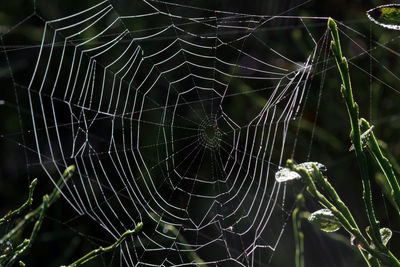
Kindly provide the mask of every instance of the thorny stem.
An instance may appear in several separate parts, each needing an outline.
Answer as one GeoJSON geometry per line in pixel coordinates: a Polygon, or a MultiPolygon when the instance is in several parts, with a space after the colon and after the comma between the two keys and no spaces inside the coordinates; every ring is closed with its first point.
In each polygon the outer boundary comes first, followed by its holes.
{"type": "Polygon", "coordinates": [[[71,264],[66,266],[61,266],[64,267],[74,267],[79,266],[103,254],[114,250],[115,249],[129,236],[139,232],[142,228],[144,223],[140,222],[139,222],[133,230],[128,230],[122,234],[118,240],[116,242],[109,246],[104,248],[102,247],[98,247],[100,248],[91,251],[82,257],[71,264]]]}
{"type": "Polygon", "coordinates": [[[329,18],[328,21],[328,26],[332,36],[331,49],[334,55],[342,81],[341,90],[342,95],[345,101],[351,124],[351,137],[361,174],[363,189],[363,198],[367,213],[371,229],[371,239],[380,250],[386,250],[380,238],[379,228],[379,223],[376,218],[373,206],[371,188],[368,171],[367,159],[362,147],[359,120],[359,112],[357,103],[354,102],[351,85],[348,63],[346,58],[342,56],[337,26],[333,19],[329,18]]]}

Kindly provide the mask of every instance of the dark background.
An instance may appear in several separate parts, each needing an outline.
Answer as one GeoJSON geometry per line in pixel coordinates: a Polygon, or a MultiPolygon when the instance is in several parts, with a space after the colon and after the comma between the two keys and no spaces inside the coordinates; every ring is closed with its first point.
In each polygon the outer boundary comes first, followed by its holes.
{"type": "MultiPolygon", "coordinates": [[[[53,185],[43,173],[35,156],[32,134],[32,127],[29,123],[30,112],[23,97],[25,88],[20,86],[30,80],[33,68],[32,63],[36,60],[45,21],[71,14],[91,6],[98,1],[35,1],[10,1],[0,0],[0,35],[3,41],[0,45],[0,98],[6,102],[0,106],[0,214],[4,214],[25,200],[29,183],[35,177],[39,178],[33,207],[40,204],[40,196],[52,190],[53,185]]],[[[399,45],[399,32],[381,28],[368,21],[364,11],[389,1],[309,1],[295,8],[302,1],[259,1],[176,1],[180,4],[241,13],[277,15],[291,8],[285,15],[317,17],[331,17],[347,26],[340,25],[343,53],[351,60],[350,68],[355,98],[359,104],[361,115],[375,125],[375,134],[387,144],[392,155],[397,159],[400,153],[399,130],[400,101],[398,89],[400,68],[399,45]]],[[[300,162],[309,159],[324,163],[327,167],[330,180],[350,208],[362,229],[366,226],[366,218],[361,197],[362,188],[358,170],[353,153],[349,152],[349,123],[344,104],[339,92],[340,79],[331,56],[325,58],[328,52],[325,46],[318,50],[318,58],[311,88],[300,124],[300,134],[295,138],[296,128],[291,129],[288,142],[292,144],[297,139],[296,160],[300,162]]],[[[84,216],[77,216],[65,201],[60,200],[49,209],[42,228],[32,248],[22,259],[30,266],[57,266],[71,262],[90,250],[110,243],[112,239],[106,236],[98,225],[84,216]]],[[[365,266],[358,253],[350,244],[347,234],[343,231],[333,234],[321,233],[304,221],[306,266],[365,266]]],[[[299,21],[286,20],[277,22],[277,31],[271,24],[261,35],[270,47],[278,47],[295,58],[309,53],[312,44],[304,29],[299,28],[299,21]]],[[[376,212],[381,224],[392,229],[393,235],[390,245],[395,255],[399,255],[399,219],[395,211],[385,199],[374,180],[377,166],[370,158],[370,172],[372,181],[376,212]]],[[[291,220],[286,220],[288,224],[269,265],[264,266],[294,266],[294,246],[291,220]]],[[[326,20],[303,19],[314,38],[321,38],[325,31],[326,20]]],[[[118,254],[110,254],[91,261],[86,266],[118,266],[118,254]]],[[[231,103],[230,111],[245,109],[250,113],[256,104],[247,98],[242,102],[231,103]]],[[[128,14],[132,8],[130,1],[111,1],[119,14],[128,14]]],[[[312,211],[320,207],[306,194],[308,210],[312,211]]],[[[18,219],[0,228],[0,233],[4,234],[17,223],[18,219]]],[[[288,189],[289,194],[297,191],[288,189]]],[[[146,28],[152,25],[141,25],[146,28]]]]}

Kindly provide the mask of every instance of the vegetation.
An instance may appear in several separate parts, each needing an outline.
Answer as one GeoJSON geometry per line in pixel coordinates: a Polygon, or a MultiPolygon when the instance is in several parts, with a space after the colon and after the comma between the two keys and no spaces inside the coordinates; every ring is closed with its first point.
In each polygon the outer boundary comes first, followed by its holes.
{"type": "MultiPolygon", "coordinates": [[[[313,168],[305,168],[303,163],[296,165],[291,159],[286,162],[288,170],[295,172],[306,182],[308,192],[327,210],[319,210],[309,216],[309,220],[317,224],[320,229],[326,231],[335,231],[342,227],[350,234],[349,242],[357,247],[368,266],[400,266],[400,262],[387,246],[393,232],[388,228],[381,228],[380,223],[376,217],[369,173],[368,174],[369,164],[366,153],[367,149],[379,166],[383,175],[381,181],[383,193],[387,196],[396,210],[400,212],[400,188],[391,163],[382,151],[370,125],[367,120],[359,117],[359,108],[353,97],[352,87],[347,59],[343,56],[337,26],[334,20],[330,18],[327,23],[332,36],[331,50],[335,58],[342,82],[340,90],[345,102],[349,117],[351,129],[350,134],[352,145],[350,150],[354,150],[360,171],[363,190],[362,195],[369,224],[365,231],[361,230],[350,210],[340,197],[338,193],[329,181],[330,179],[324,176],[316,163],[310,163],[313,168]]],[[[296,242],[296,267],[304,266],[304,261],[300,256],[303,252],[303,233],[299,229],[298,211],[303,204],[298,204],[293,214],[293,219],[296,224],[295,238],[296,242]]],[[[297,203],[305,202],[299,195],[297,203]]],[[[287,171],[281,169],[281,174],[287,171]]]]}

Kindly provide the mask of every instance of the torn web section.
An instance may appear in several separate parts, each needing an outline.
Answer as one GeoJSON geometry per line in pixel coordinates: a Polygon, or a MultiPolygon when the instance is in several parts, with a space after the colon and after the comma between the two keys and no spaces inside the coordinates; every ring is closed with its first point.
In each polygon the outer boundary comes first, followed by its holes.
{"type": "Polygon", "coordinates": [[[295,117],[304,98],[314,53],[311,45],[308,54],[299,57],[279,51],[279,44],[268,38],[271,21],[277,29],[285,21],[266,17],[218,12],[152,2],[138,2],[132,15],[120,15],[107,1],[65,18],[47,22],[38,61],[28,92],[37,147],[41,159],[45,156],[51,159],[49,165],[42,163],[47,172],[53,173],[56,165],[77,164],[78,175],[63,191],[66,198],[79,213],[90,216],[115,238],[142,220],[145,226],[141,234],[122,245],[120,252],[123,260],[130,265],[139,264],[189,265],[199,258],[208,263],[252,265],[261,265],[269,255],[264,251],[273,252],[284,228],[290,208],[283,207],[285,196],[282,186],[276,184],[272,175],[292,148],[285,148],[289,123],[295,117]]]}

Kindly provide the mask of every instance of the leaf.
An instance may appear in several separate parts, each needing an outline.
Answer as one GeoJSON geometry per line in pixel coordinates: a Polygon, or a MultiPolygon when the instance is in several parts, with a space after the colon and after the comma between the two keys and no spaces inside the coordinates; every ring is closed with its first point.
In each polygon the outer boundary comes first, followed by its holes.
{"type": "MultiPolygon", "coordinates": [[[[277,172],[275,174],[275,178],[278,183],[286,182],[301,179],[301,175],[294,171],[292,171],[288,168],[282,168],[277,172]]],[[[311,175],[313,171],[312,164],[315,164],[318,169],[322,172],[326,172],[327,170],[326,166],[320,163],[316,162],[306,162],[295,165],[299,168],[303,168],[307,170],[311,175]]]]}
{"type": "Polygon", "coordinates": [[[340,221],[337,218],[329,209],[322,209],[317,211],[316,211],[311,214],[308,220],[313,224],[317,226],[320,230],[322,230],[326,232],[334,232],[340,229],[341,225],[340,221]]]}
{"type": "Polygon", "coordinates": [[[388,228],[381,228],[380,230],[380,234],[382,242],[385,246],[386,246],[392,236],[392,231],[388,228]]]}
{"type": "Polygon", "coordinates": [[[296,180],[300,179],[301,177],[298,173],[287,168],[282,168],[277,172],[275,174],[275,180],[279,183],[296,180]]]}
{"type": "Polygon", "coordinates": [[[369,19],[375,23],[383,27],[391,29],[400,30],[400,4],[388,4],[386,5],[382,5],[375,8],[371,9],[366,12],[369,19]]]}
{"type": "Polygon", "coordinates": [[[303,162],[305,163],[301,163],[297,165],[297,167],[304,168],[309,172],[313,172],[312,164],[313,164],[322,172],[326,172],[327,170],[326,166],[320,163],[316,162],[303,162]]]}

